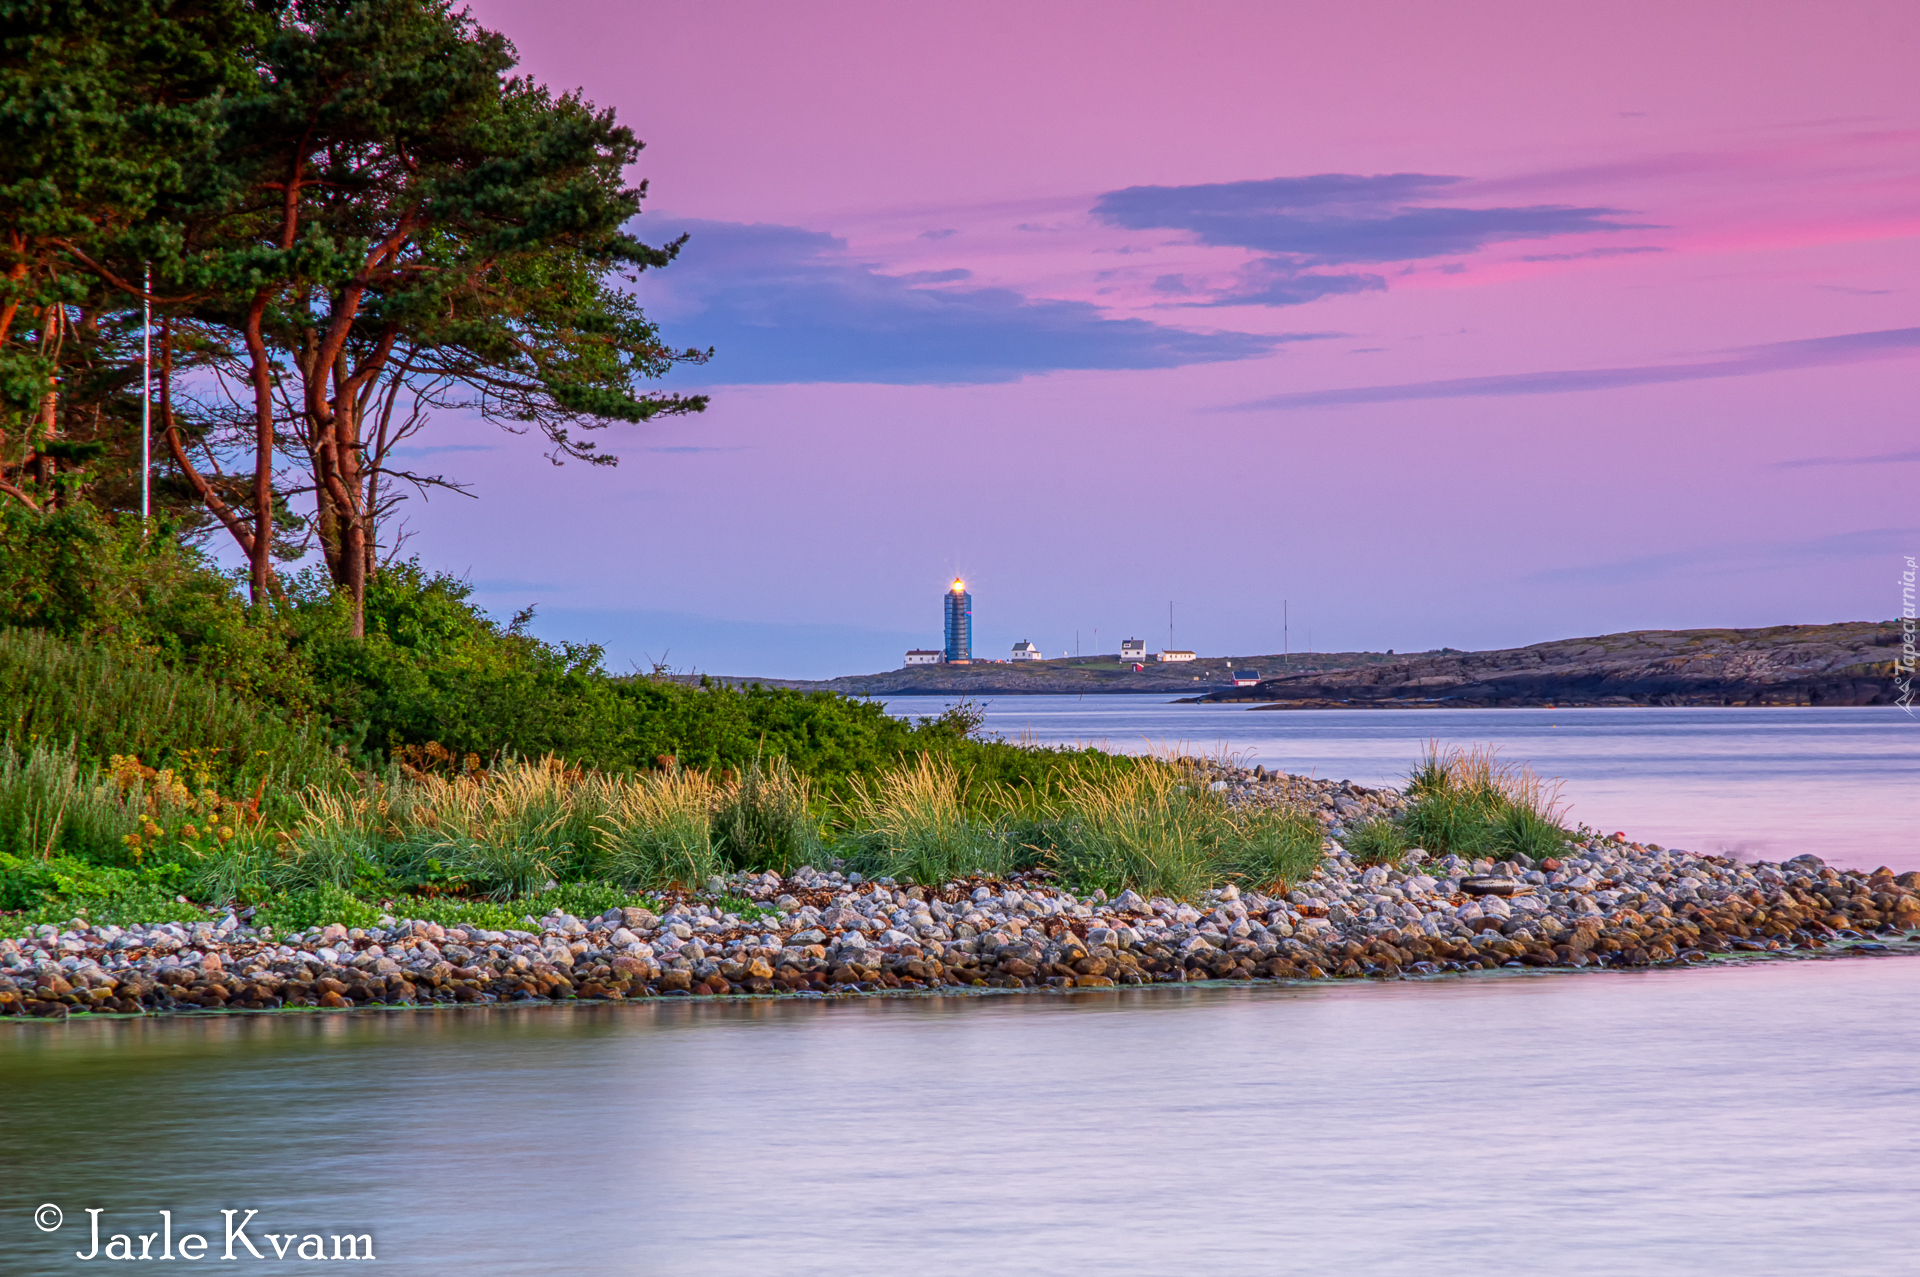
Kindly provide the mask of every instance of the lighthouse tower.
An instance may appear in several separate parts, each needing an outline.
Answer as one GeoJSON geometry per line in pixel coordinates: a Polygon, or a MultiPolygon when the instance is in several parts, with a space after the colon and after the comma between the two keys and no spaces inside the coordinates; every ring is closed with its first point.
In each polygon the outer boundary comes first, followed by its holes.
{"type": "Polygon", "coordinates": [[[970,661],[972,607],[971,597],[962,580],[955,578],[944,598],[944,661],[951,663],[970,661]]]}

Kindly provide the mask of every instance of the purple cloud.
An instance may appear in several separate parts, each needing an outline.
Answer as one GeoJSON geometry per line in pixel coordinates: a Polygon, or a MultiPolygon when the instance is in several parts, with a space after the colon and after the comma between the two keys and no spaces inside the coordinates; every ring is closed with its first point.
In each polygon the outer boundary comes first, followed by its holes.
{"type": "Polygon", "coordinates": [[[1555,205],[1467,208],[1420,203],[1467,179],[1450,176],[1415,174],[1372,175],[1325,174],[1310,176],[1173,187],[1136,186],[1103,194],[1092,209],[1095,218],[1126,229],[1185,229],[1208,245],[1241,247],[1282,257],[1297,266],[1398,262],[1469,253],[1495,242],[1646,228],[1646,224],[1616,221],[1623,209],[1555,205]]]}
{"type": "Polygon", "coordinates": [[[830,234],[788,226],[648,218],[649,234],[692,236],[670,275],[647,276],[640,286],[648,307],[664,316],[675,342],[716,349],[712,364],[676,379],[711,384],[877,383],[882,384],[984,384],[1066,369],[1149,369],[1261,357],[1289,342],[1315,339],[1319,334],[1198,333],[1134,318],[1109,319],[1087,302],[1030,298],[1006,288],[929,288],[920,285],[965,280],[969,272],[954,270],[895,276],[845,255],[846,242],[830,234]]]}

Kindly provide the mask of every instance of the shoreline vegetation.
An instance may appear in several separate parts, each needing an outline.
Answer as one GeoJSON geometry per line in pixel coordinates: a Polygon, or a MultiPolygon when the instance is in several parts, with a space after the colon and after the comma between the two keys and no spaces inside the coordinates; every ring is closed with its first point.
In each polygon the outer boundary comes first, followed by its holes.
{"type": "MultiPolygon", "coordinates": [[[[1754,868],[1565,828],[1549,785],[1485,752],[1434,746],[1397,791],[1244,771],[1228,759],[1142,758],[985,739],[971,702],[908,721],[887,714],[872,680],[811,687],[608,672],[599,646],[536,639],[530,607],[501,622],[472,605],[468,583],[399,557],[404,493],[465,489],[458,476],[409,470],[410,437],[452,408],[543,440],[550,460],[613,464],[595,430],[702,412],[708,400],[651,385],[714,352],[675,348],[632,299],[634,277],[670,267],[684,241],[650,245],[628,233],[646,192],[625,180],[642,143],[608,111],[516,73],[512,44],[443,0],[397,0],[382,6],[24,9],[6,77],[12,112],[0,348],[0,1014],[36,1016],[550,998],[1067,986],[1407,974],[1507,965],[1638,966],[1720,952],[1810,950],[1920,921],[1912,876],[1843,874],[1807,860],[1754,868]],[[207,541],[245,558],[244,572],[220,571],[207,541]]],[[[1766,691],[1767,703],[1875,704],[1890,626],[1629,635],[1509,653],[1350,654],[1253,689],[1270,700],[1391,703],[1405,685],[1468,705],[1485,685],[1528,697],[1572,691],[1526,678],[1606,665],[1599,703],[1766,691]],[[1630,672],[1649,659],[1668,673],[1643,688],[1630,672]]],[[[1120,687],[1134,671],[1095,660],[1017,674],[1061,678],[1120,687]]],[[[1151,671],[1162,690],[1201,691],[1218,661],[1151,671]]],[[[962,696],[1016,667],[965,666],[962,696]]]]}
{"type": "Polygon", "coordinates": [[[193,544],[81,504],[41,513],[0,506],[0,996],[8,1017],[603,998],[1096,987],[1216,980],[1423,976],[1499,967],[1616,967],[1905,946],[1920,920],[1915,876],[1842,872],[1809,860],[1753,867],[1564,827],[1551,785],[1484,752],[1434,745],[1397,790],[1239,769],[1230,758],[1139,757],[986,740],[968,701],[908,722],[873,701],[825,692],[609,674],[593,646],[545,643],[472,607],[465,583],[406,562],[387,562],[353,600],[323,574],[293,574],[278,599],[251,606],[193,544]]]}
{"type": "Polygon", "coordinates": [[[806,780],[777,765],[721,780],[679,768],[629,780],[571,772],[554,760],[444,777],[423,771],[362,804],[310,793],[298,832],[270,853],[238,853],[201,871],[239,887],[224,907],[182,909],[169,920],[41,922],[0,941],[0,1016],[38,1017],[725,996],[810,996],[953,990],[1060,990],[1198,982],[1416,978],[1494,969],[1648,968],[1741,958],[1920,952],[1920,874],[1840,872],[1807,855],[1781,864],[1745,864],[1558,826],[1550,786],[1482,751],[1432,749],[1399,791],[1250,770],[1221,759],[1156,759],[1061,789],[1050,806],[971,803],[953,766],[927,757],[855,787],[856,828],[831,842],[808,819],[806,780]],[[466,833],[430,842],[456,873],[484,866],[496,898],[423,895],[363,901],[348,874],[379,856],[402,857],[424,829],[466,833]],[[545,875],[593,828],[608,879],[562,885],[545,875]],[[750,843],[762,858],[806,856],[836,868],[727,866],[750,843]]]}

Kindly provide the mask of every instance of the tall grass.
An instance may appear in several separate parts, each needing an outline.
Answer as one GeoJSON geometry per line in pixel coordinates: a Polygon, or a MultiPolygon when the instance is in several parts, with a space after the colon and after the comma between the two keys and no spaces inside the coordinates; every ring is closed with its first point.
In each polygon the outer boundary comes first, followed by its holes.
{"type": "Polygon", "coordinates": [[[1102,889],[1111,893],[1131,888],[1143,894],[1191,898],[1217,881],[1219,843],[1229,820],[1225,803],[1184,769],[1155,761],[1102,777],[1078,777],[1065,784],[1060,815],[1049,857],[1065,881],[1081,890],[1102,889]]]}
{"type": "Polygon", "coordinates": [[[551,756],[536,764],[523,763],[499,769],[484,779],[468,776],[423,779],[424,801],[409,814],[432,835],[425,846],[443,862],[448,872],[493,898],[502,899],[544,891],[567,875],[572,861],[589,857],[597,833],[586,798],[599,788],[551,756]]]}
{"type": "Polygon", "coordinates": [[[1409,838],[1427,850],[1443,854],[1503,857],[1521,853],[1536,859],[1556,853],[1569,835],[1560,820],[1559,783],[1542,781],[1527,766],[1501,762],[1492,747],[1444,748],[1434,741],[1409,775],[1408,794],[1414,801],[1399,823],[1409,838]]]}
{"type": "Polygon", "coordinates": [[[975,809],[981,803],[1004,809],[1008,804],[991,784],[973,793],[950,759],[928,755],[884,774],[872,785],[856,779],[852,804],[861,839],[875,869],[885,875],[933,886],[976,875],[1005,873],[1010,866],[1009,834],[1000,823],[975,809]]]}
{"type": "Polygon", "coordinates": [[[0,852],[24,858],[48,859],[59,855],[111,863],[123,853],[125,837],[138,829],[137,817],[121,799],[117,788],[69,749],[36,740],[23,752],[10,740],[0,740],[0,852]]]}
{"type": "Polygon", "coordinates": [[[104,765],[112,754],[137,755],[157,765],[194,753],[213,762],[223,785],[249,788],[271,776],[270,788],[291,793],[307,785],[343,783],[348,771],[319,728],[293,723],[276,712],[196,675],[163,668],[150,659],[69,642],[40,631],[0,629],[0,737],[22,744],[35,740],[76,742],[82,760],[104,765]]]}
{"type": "Polygon", "coordinates": [[[713,835],[714,812],[721,792],[704,772],[676,768],[629,784],[607,786],[611,801],[600,821],[607,877],[629,887],[703,886],[710,877],[723,872],[727,866],[715,849],[713,835]]]}
{"type": "Polygon", "coordinates": [[[1342,841],[1346,850],[1356,863],[1369,867],[1378,864],[1398,864],[1412,845],[1406,831],[1393,821],[1384,817],[1376,817],[1346,825],[1342,841]]]}
{"type": "Polygon", "coordinates": [[[1282,892],[1300,887],[1324,861],[1325,832],[1315,815],[1300,809],[1280,807],[1233,813],[1232,826],[1223,846],[1226,874],[1253,888],[1282,892]]]}
{"type": "Polygon", "coordinates": [[[811,788],[808,779],[793,769],[782,756],[765,761],[757,759],[746,767],[723,789],[716,806],[713,825],[714,847],[727,866],[737,870],[772,870],[785,874],[816,857],[820,848],[820,833],[810,812],[811,788]]]}

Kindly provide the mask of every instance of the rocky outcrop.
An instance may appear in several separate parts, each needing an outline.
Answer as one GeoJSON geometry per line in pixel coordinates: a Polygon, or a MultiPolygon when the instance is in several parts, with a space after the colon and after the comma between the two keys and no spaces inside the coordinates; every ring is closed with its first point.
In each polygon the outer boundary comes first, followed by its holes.
{"type": "Polygon", "coordinates": [[[1819,626],[1787,626],[1747,630],[1641,631],[1486,652],[1425,654],[1392,663],[1268,679],[1253,687],[1222,690],[1191,699],[1213,702],[1265,702],[1269,708],[1354,708],[1675,705],[1890,705],[1896,698],[1894,662],[1899,652],[1900,632],[1896,624],[1864,622],[1819,626]]]}

